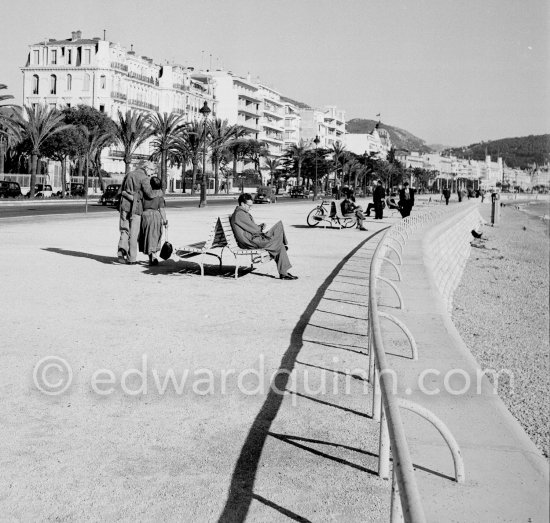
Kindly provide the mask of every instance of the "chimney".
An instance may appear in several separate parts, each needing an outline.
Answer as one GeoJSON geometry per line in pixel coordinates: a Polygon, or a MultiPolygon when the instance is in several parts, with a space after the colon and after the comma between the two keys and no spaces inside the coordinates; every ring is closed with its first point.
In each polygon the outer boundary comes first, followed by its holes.
{"type": "Polygon", "coordinates": [[[71,39],[72,41],[76,40],[76,32],[73,31],[71,34],[71,39]]]}
{"type": "Polygon", "coordinates": [[[76,33],[76,37],[79,41],[80,40],[82,36],[82,33],[79,29],[76,33]]]}

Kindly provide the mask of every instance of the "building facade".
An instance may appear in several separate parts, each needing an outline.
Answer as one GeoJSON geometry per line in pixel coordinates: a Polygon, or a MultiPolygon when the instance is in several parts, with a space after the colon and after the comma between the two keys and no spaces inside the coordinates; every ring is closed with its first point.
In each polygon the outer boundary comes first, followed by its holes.
{"type": "MultiPolygon", "coordinates": [[[[22,68],[23,76],[23,104],[28,105],[43,104],[61,109],[82,104],[91,106],[117,120],[119,111],[124,114],[129,110],[145,113],[161,112],[181,114],[188,122],[200,117],[199,110],[206,100],[215,113],[216,107],[211,84],[193,76],[193,69],[175,65],[158,65],[148,56],[138,56],[132,47],[129,51],[119,44],[95,37],[91,39],[82,38],[81,31],[76,31],[66,40],[51,39],[31,45],[26,65],[22,68]]],[[[115,146],[104,151],[103,166],[110,173],[123,173],[122,151],[115,146]]],[[[146,157],[151,153],[149,140],[136,151],[136,157],[146,157]]]]}

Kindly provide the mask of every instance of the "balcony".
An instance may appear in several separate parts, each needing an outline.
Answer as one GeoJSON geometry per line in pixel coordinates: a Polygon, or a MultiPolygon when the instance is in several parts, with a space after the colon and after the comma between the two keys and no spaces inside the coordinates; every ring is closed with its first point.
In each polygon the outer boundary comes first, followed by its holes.
{"type": "Polygon", "coordinates": [[[183,91],[185,90],[185,86],[183,84],[175,83],[173,84],[173,88],[179,90],[183,91]]]}
{"type": "Polygon", "coordinates": [[[261,103],[262,101],[261,97],[255,96],[251,91],[250,93],[245,91],[239,90],[238,93],[238,97],[247,100],[257,103],[261,103]]]}
{"type": "Polygon", "coordinates": [[[119,100],[127,101],[127,95],[123,93],[119,92],[111,92],[111,98],[119,100]]]}
{"type": "Polygon", "coordinates": [[[159,85],[159,81],[153,77],[152,76],[150,77],[136,73],[131,71],[132,72],[128,72],[128,77],[148,84],[157,86],[159,85]]]}
{"type": "Polygon", "coordinates": [[[243,113],[254,117],[259,118],[260,116],[259,112],[256,110],[254,104],[243,104],[239,103],[238,110],[239,113],[243,113]]]}
{"type": "Polygon", "coordinates": [[[278,119],[282,119],[285,117],[284,116],[276,111],[274,107],[264,106],[264,110],[263,108],[264,114],[265,114],[274,118],[278,119]]]}
{"type": "Polygon", "coordinates": [[[159,107],[156,105],[150,103],[144,102],[137,100],[128,100],[128,104],[138,107],[153,111],[158,111],[159,107]]]}
{"type": "Polygon", "coordinates": [[[266,120],[262,120],[262,124],[264,128],[272,129],[279,132],[283,130],[282,126],[277,122],[266,120]]]}
{"type": "Polygon", "coordinates": [[[283,141],[282,137],[278,136],[273,134],[274,135],[265,135],[262,139],[266,141],[267,142],[275,144],[280,146],[281,144],[282,146],[283,141]]]}
{"type": "Polygon", "coordinates": [[[119,62],[111,62],[111,68],[121,71],[126,73],[128,70],[128,66],[119,62]]]}

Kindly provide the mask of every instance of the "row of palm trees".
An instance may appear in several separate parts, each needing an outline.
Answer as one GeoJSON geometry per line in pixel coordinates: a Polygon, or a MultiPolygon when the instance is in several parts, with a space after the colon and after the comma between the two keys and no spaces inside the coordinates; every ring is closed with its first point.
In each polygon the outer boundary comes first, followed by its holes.
{"type": "MultiPolygon", "coordinates": [[[[264,142],[248,137],[244,128],[218,118],[188,122],[179,114],[157,113],[146,114],[131,111],[119,112],[115,121],[93,108],[83,105],[62,110],[38,104],[21,108],[2,104],[0,108],[0,136],[10,147],[18,147],[29,158],[31,177],[30,189],[33,196],[40,159],[45,157],[60,161],[63,169],[62,178],[65,185],[66,159],[78,160],[79,173],[84,175],[86,189],[90,168],[96,172],[103,188],[101,172],[101,155],[105,147],[118,146],[125,165],[125,173],[129,172],[141,146],[149,142],[150,158],[160,164],[162,186],[166,190],[168,165],[181,167],[183,178],[187,173],[187,166],[191,166],[191,192],[194,194],[203,152],[207,150],[214,175],[214,193],[220,192],[220,170],[236,179],[238,162],[252,163],[257,174],[262,167],[269,169],[272,185],[282,176],[297,176],[297,185],[310,184],[313,177],[313,163],[321,181],[327,189],[330,172],[343,183],[354,186],[365,184],[374,171],[390,177],[395,167],[370,155],[358,155],[346,150],[345,146],[338,141],[329,148],[318,148],[303,140],[288,147],[281,157],[273,157],[264,142]]],[[[0,95],[0,103],[12,97],[0,95]]],[[[0,149],[1,163],[5,152],[0,149]]],[[[4,171],[0,162],[0,173],[4,171]]]]}

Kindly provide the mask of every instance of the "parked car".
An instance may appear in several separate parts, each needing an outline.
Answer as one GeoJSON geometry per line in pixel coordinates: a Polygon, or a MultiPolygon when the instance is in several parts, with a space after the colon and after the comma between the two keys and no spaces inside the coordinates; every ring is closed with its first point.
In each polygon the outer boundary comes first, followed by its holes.
{"type": "Polygon", "coordinates": [[[310,193],[310,191],[303,186],[296,186],[291,188],[290,192],[290,196],[293,198],[305,198],[309,197],[310,193]]]}
{"type": "Polygon", "coordinates": [[[120,200],[121,196],[120,192],[121,184],[109,184],[106,188],[99,200],[100,205],[112,205],[118,207],[120,200]]]}
{"type": "Polygon", "coordinates": [[[84,185],[80,183],[71,183],[70,186],[70,195],[73,196],[84,196],[85,194],[84,185]]]}
{"type": "Polygon", "coordinates": [[[53,194],[52,186],[48,184],[35,184],[35,197],[38,198],[48,198],[52,196],[53,194]]]}
{"type": "Polygon", "coordinates": [[[275,197],[272,188],[268,186],[259,186],[254,198],[254,204],[263,203],[275,203],[275,197]]]}
{"type": "Polygon", "coordinates": [[[10,181],[0,181],[0,198],[17,197],[22,195],[21,190],[19,183],[10,181]]]}

